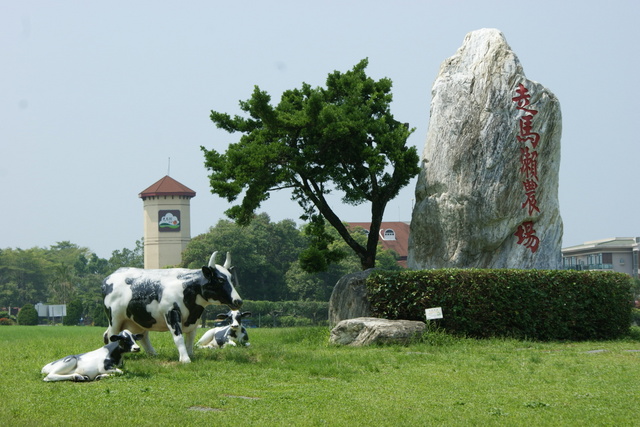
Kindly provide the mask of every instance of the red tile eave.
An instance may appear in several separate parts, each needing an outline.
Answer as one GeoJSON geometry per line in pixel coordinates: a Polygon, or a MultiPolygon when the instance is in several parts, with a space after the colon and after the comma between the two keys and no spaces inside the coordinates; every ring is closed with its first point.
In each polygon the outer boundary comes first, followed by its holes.
{"type": "Polygon", "coordinates": [[[144,192],[146,193],[141,193],[139,194],[139,198],[153,197],[164,196],[182,196],[195,197],[195,194],[193,193],[170,192],[144,192]]]}
{"type": "Polygon", "coordinates": [[[165,176],[150,186],[146,189],[139,193],[139,197],[142,198],[158,196],[180,196],[195,197],[196,193],[190,189],[169,176],[165,176]]]}

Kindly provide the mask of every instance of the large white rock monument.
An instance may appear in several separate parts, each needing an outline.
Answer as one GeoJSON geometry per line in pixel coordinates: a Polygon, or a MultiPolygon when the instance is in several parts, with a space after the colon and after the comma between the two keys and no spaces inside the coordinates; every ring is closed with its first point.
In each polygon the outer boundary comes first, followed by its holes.
{"type": "Polygon", "coordinates": [[[444,61],[433,86],[429,128],[422,158],[422,168],[416,187],[416,202],[413,211],[409,243],[408,266],[413,269],[454,267],[459,268],[520,268],[555,269],[561,266],[561,243],[563,226],[559,210],[558,185],[560,159],[561,115],[558,98],[542,85],[526,78],[522,66],[501,32],[495,29],[481,29],[467,34],[462,45],[453,56],[444,61]]]}

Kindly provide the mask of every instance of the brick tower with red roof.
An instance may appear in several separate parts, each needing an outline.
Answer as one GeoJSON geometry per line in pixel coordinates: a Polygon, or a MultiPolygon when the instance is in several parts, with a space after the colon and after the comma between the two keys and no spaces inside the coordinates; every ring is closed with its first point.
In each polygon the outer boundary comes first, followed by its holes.
{"type": "Polygon", "coordinates": [[[195,192],[167,175],[141,192],[138,196],[143,200],[144,212],[144,267],[148,269],[154,269],[178,265],[181,261],[182,253],[190,240],[190,199],[196,196],[195,192]]]}

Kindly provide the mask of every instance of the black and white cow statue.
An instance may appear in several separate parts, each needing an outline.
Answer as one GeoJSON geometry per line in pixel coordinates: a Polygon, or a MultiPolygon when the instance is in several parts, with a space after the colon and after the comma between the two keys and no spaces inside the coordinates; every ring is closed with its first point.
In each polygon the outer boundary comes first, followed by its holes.
{"type": "Polygon", "coordinates": [[[110,343],[99,349],[90,352],[77,355],[70,355],[50,363],[44,366],[41,373],[47,374],[43,381],[62,381],[66,380],[79,381],[88,381],[97,380],[115,374],[121,374],[122,372],[118,367],[122,365],[122,358],[123,354],[133,352],[139,352],[140,348],[135,341],[143,337],[142,335],[134,334],[127,330],[124,330],[118,334],[110,337],[110,343]]]}
{"type": "Polygon", "coordinates": [[[108,337],[125,329],[144,335],[139,342],[148,354],[156,355],[149,339],[148,331],[171,331],[174,342],[178,349],[180,362],[189,363],[193,354],[193,346],[199,322],[205,306],[213,304],[224,304],[233,309],[241,308],[242,301],[234,286],[235,279],[229,252],[223,266],[215,264],[217,252],[213,252],[208,265],[199,270],[183,269],[156,269],[120,268],[104,280],[102,287],[105,308],[110,325],[104,335],[105,343],[108,337]]]}
{"type": "Polygon", "coordinates": [[[246,329],[242,324],[242,318],[251,316],[251,312],[241,312],[237,310],[232,310],[227,313],[218,314],[216,320],[221,321],[230,321],[228,325],[216,327],[209,330],[203,335],[197,343],[197,347],[208,348],[217,348],[224,347],[228,345],[235,346],[239,345],[250,346],[249,339],[246,329]]]}

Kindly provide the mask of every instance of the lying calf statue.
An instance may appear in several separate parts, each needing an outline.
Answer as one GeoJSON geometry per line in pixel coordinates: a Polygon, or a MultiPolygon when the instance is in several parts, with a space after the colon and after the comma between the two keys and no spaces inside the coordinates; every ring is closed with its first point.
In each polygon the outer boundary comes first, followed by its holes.
{"type": "Polygon", "coordinates": [[[242,324],[242,318],[250,316],[251,312],[241,312],[237,310],[232,310],[227,313],[218,314],[216,320],[221,321],[230,320],[231,324],[224,326],[216,327],[209,330],[203,335],[197,343],[197,347],[217,348],[229,345],[235,346],[240,345],[250,346],[247,330],[242,324]]]}
{"type": "Polygon", "coordinates": [[[124,330],[118,334],[110,337],[110,343],[96,350],[90,352],[77,355],[71,355],[50,363],[44,366],[41,372],[48,375],[44,378],[44,381],[62,381],[66,380],[77,381],[87,381],[98,380],[116,373],[121,375],[122,371],[116,367],[122,366],[122,355],[126,353],[135,352],[139,352],[140,348],[135,341],[142,338],[141,334],[132,334],[129,330],[124,330]]]}

